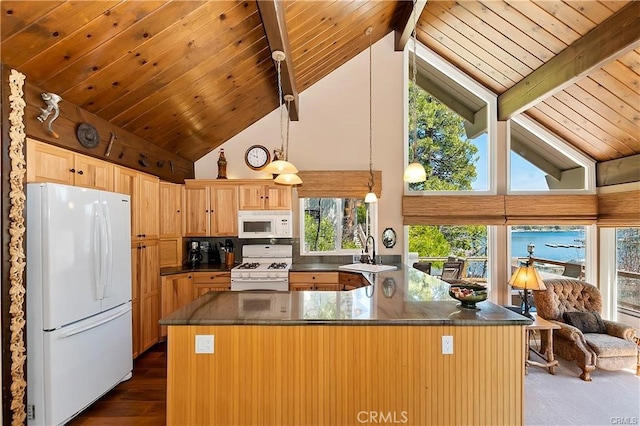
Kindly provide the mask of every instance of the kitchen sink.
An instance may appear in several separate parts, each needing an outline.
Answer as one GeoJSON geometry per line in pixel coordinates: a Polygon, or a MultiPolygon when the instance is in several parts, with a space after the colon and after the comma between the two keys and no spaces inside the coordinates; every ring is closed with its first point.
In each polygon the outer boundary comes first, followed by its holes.
{"type": "Polygon", "coordinates": [[[386,271],[393,270],[397,269],[397,266],[391,265],[379,265],[381,264],[376,265],[363,263],[352,263],[354,264],[340,265],[337,269],[344,270],[354,271],[361,272],[369,272],[374,273],[386,271]]]}

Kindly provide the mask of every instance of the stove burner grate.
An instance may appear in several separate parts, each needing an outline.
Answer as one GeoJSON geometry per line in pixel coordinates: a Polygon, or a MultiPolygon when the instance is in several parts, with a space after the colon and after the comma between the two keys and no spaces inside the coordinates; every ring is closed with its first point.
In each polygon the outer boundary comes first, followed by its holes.
{"type": "Polygon", "coordinates": [[[288,265],[288,263],[284,262],[274,262],[269,265],[267,269],[286,269],[288,265]]]}
{"type": "Polygon", "coordinates": [[[258,268],[260,264],[257,262],[254,262],[250,263],[243,263],[236,268],[240,269],[256,269],[258,268]]]}

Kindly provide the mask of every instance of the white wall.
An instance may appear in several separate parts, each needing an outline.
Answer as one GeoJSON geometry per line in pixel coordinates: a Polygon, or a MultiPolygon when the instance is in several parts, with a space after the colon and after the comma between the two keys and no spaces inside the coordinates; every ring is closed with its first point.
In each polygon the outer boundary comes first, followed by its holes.
{"type": "MultiPolygon", "coordinates": [[[[299,170],[369,170],[369,53],[367,49],[299,95],[300,121],[290,123],[289,159],[299,170]]],[[[404,245],[402,219],[403,170],[405,113],[404,98],[405,73],[403,67],[403,52],[394,52],[394,35],[390,33],[372,47],[372,74],[373,169],[383,171],[382,194],[378,204],[379,216],[377,241],[380,255],[402,254],[404,245]],[[392,249],[387,249],[379,243],[382,231],[388,227],[394,228],[398,237],[397,245],[392,249]]],[[[228,178],[268,179],[271,175],[253,171],[244,164],[244,153],[248,147],[255,144],[262,144],[271,150],[280,147],[280,115],[277,109],[222,145],[228,162],[227,169],[228,178]]],[[[219,153],[217,149],[195,162],[195,176],[199,179],[213,179],[217,177],[217,161],[219,153]]]]}

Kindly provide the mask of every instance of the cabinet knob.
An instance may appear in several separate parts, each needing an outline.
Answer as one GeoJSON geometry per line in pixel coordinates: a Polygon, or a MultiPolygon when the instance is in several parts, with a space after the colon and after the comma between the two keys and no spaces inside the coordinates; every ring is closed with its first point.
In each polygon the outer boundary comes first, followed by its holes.
{"type": "Polygon", "coordinates": [[[80,169],[77,173],[80,175],[83,175],[83,171],[81,170],[80,169]]]}
{"type": "Polygon", "coordinates": [[[179,213],[182,211],[178,210],[175,212],[179,213]]]}
{"type": "Polygon", "coordinates": [[[77,171],[73,168],[69,169],[70,172],[74,173],[77,171]]]}

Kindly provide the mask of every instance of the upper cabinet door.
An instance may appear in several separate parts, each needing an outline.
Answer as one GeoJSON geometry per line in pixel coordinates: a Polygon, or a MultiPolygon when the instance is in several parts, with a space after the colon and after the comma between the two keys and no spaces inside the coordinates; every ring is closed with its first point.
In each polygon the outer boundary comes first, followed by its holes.
{"type": "Polygon", "coordinates": [[[268,186],[266,191],[267,195],[266,204],[266,209],[271,210],[292,210],[292,192],[291,187],[282,185],[273,184],[268,186]]]}
{"type": "Polygon", "coordinates": [[[74,166],[74,153],[51,145],[27,139],[27,182],[51,182],[72,185],[74,184],[75,171],[74,166]]]}
{"type": "Polygon", "coordinates": [[[137,214],[139,214],[139,221],[138,238],[149,239],[158,239],[160,229],[159,220],[159,178],[145,174],[139,174],[138,177],[136,202],[137,206],[137,214]]]}
{"type": "Polygon", "coordinates": [[[211,211],[211,236],[238,236],[238,187],[235,185],[224,184],[210,187],[211,211]]]}
{"type": "Polygon", "coordinates": [[[111,163],[86,156],[78,154],[75,154],[75,185],[84,187],[93,188],[106,191],[113,191],[113,166],[111,163]]]}
{"type": "Polygon", "coordinates": [[[263,184],[241,184],[239,188],[239,210],[262,210],[265,206],[265,193],[263,184]]]}
{"type": "Polygon", "coordinates": [[[208,236],[209,209],[208,188],[205,186],[185,186],[184,191],[184,205],[185,209],[184,222],[184,236],[208,236]]]}
{"type": "Polygon", "coordinates": [[[137,179],[138,173],[133,170],[124,167],[114,166],[114,192],[126,194],[130,196],[131,208],[131,237],[134,238],[140,234],[138,221],[139,217],[137,213],[138,209],[136,196],[137,194],[137,179]]]}
{"type": "Polygon", "coordinates": [[[182,185],[164,182],[160,182],[160,238],[181,237],[182,235],[182,185]]]}

